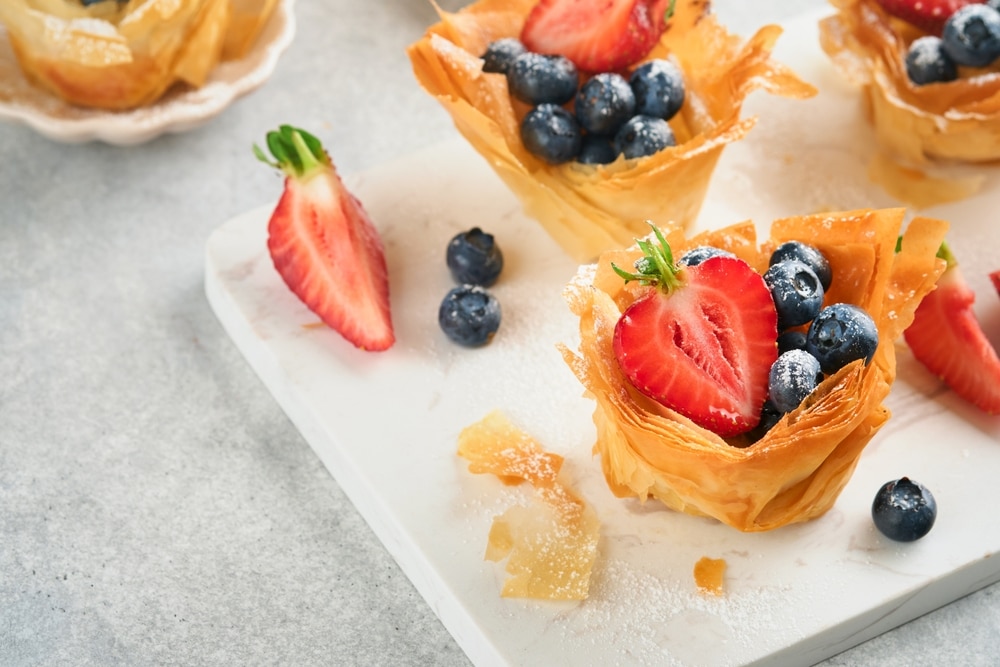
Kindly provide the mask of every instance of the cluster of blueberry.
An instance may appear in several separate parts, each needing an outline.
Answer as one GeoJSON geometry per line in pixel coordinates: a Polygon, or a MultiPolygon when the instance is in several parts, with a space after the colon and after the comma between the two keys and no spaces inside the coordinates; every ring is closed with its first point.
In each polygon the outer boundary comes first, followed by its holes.
{"type": "Polygon", "coordinates": [[[598,73],[579,86],[580,76],[575,64],[563,56],[538,54],[528,51],[517,38],[505,38],[492,42],[483,56],[484,71],[506,74],[510,95],[532,107],[521,122],[520,132],[523,143],[531,153],[551,164],[559,164],[575,160],[587,164],[606,164],[614,161],[619,154],[629,158],[651,155],[677,142],[667,121],[678,112],[684,102],[685,88],[682,71],[670,61],[660,59],[641,64],[627,79],[619,73],[598,73]],[[572,100],[573,112],[565,108],[572,100]]]}
{"type": "Polygon", "coordinates": [[[503,255],[493,236],[476,227],[453,236],[447,247],[446,260],[452,278],[459,284],[447,293],[439,306],[438,319],[440,328],[452,341],[467,347],[477,347],[487,344],[498,330],[501,319],[500,303],[495,296],[485,289],[495,283],[503,267],[503,255]]]}
{"type": "Polygon", "coordinates": [[[979,68],[988,66],[1000,57],[1000,0],[990,0],[984,4],[970,4],[959,9],[946,20],[941,37],[930,35],[922,36],[911,43],[905,58],[906,71],[911,82],[918,85],[956,80],[959,76],[958,67],[962,66],[979,68]]]}
{"type": "MultiPolygon", "coordinates": [[[[776,424],[782,415],[794,409],[811,393],[827,374],[833,373],[854,360],[871,361],[878,345],[878,331],[872,318],[862,309],[852,304],[838,303],[823,307],[824,296],[832,281],[832,272],[828,260],[814,246],[791,240],[779,246],[770,257],[768,270],[763,276],[774,302],[778,318],[778,344],[779,356],[772,366],[769,377],[768,399],[764,406],[759,433],[764,433],[776,424]]],[[[684,265],[694,265],[712,256],[732,254],[717,248],[702,246],[688,251],[678,260],[684,265]]]]}

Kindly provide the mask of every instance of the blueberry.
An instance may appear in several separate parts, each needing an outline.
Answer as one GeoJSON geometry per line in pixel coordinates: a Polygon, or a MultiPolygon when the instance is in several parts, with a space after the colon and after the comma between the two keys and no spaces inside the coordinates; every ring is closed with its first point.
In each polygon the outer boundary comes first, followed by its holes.
{"type": "Polygon", "coordinates": [[[806,350],[818,359],[824,373],[833,373],[854,360],[863,359],[866,364],[870,362],[878,346],[878,331],[872,318],[862,309],[851,304],[839,303],[825,307],[813,321],[808,330],[806,350]]]}
{"type": "Polygon", "coordinates": [[[935,36],[927,35],[914,40],[911,44],[905,57],[906,70],[910,81],[916,85],[924,85],[929,83],[953,81],[958,78],[958,71],[954,62],[943,49],[942,40],[935,36]]]}
{"type": "Polygon", "coordinates": [[[461,285],[450,290],[440,304],[438,318],[440,328],[454,342],[467,347],[477,347],[487,344],[498,330],[501,319],[501,311],[499,303],[495,297],[481,286],[473,285],[461,285]]]}
{"type": "Polygon", "coordinates": [[[618,155],[614,148],[611,138],[601,135],[588,135],[583,136],[581,148],[577,157],[577,161],[584,164],[608,164],[614,161],[618,155]]]}
{"type": "Polygon", "coordinates": [[[777,341],[778,351],[779,355],[790,350],[804,350],[806,346],[806,334],[802,331],[794,329],[790,329],[779,334],[777,341]]]}
{"type": "Polygon", "coordinates": [[[512,37],[498,39],[490,43],[482,57],[484,62],[483,67],[483,72],[507,74],[510,66],[516,58],[526,52],[526,48],[520,40],[512,37]]]}
{"type": "Polygon", "coordinates": [[[660,59],[646,62],[634,71],[629,81],[636,99],[636,113],[670,120],[682,106],[685,95],[685,88],[682,70],[670,61],[660,59]]]}
{"type": "Polygon", "coordinates": [[[765,273],[763,278],[771,293],[778,316],[778,327],[779,331],[805,324],[813,320],[819,313],[822,306],[824,291],[819,279],[809,266],[797,260],[785,260],[772,265],[765,273]]]}
{"type": "Polygon", "coordinates": [[[723,249],[711,246],[698,246],[689,250],[682,255],[678,261],[678,264],[689,266],[694,266],[712,257],[719,256],[736,257],[736,255],[723,249]]]}
{"type": "Polygon", "coordinates": [[[578,85],[578,73],[574,64],[566,57],[555,55],[547,55],[527,52],[517,57],[510,65],[507,74],[508,84],[510,92],[515,98],[532,105],[547,103],[562,105],[574,98],[578,85]]]}
{"type": "Polygon", "coordinates": [[[937,511],[935,498],[926,487],[905,477],[888,482],[881,487],[874,498],[871,511],[874,524],[885,536],[895,541],[906,542],[915,541],[926,535],[934,525],[937,511]]]}
{"type": "Polygon", "coordinates": [[[521,138],[527,150],[534,155],[551,164],[561,164],[575,159],[581,150],[582,140],[581,130],[574,116],[563,108],[555,104],[541,104],[529,111],[522,121],[520,129],[521,138]]]}
{"type": "Polygon", "coordinates": [[[493,236],[484,232],[477,226],[469,230],[458,234],[451,239],[446,249],[446,262],[453,278],[458,283],[490,286],[495,283],[503,267],[503,255],[493,236]]]}
{"type": "Polygon", "coordinates": [[[804,398],[810,394],[824,378],[818,360],[806,351],[796,349],[781,354],[771,367],[769,374],[769,399],[780,413],[787,413],[798,407],[804,398]]]}
{"type": "Polygon", "coordinates": [[[802,262],[809,266],[819,279],[824,291],[829,290],[832,280],[832,269],[826,257],[814,246],[797,241],[788,241],[777,247],[769,259],[769,266],[788,259],[794,259],[802,262]]]}
{"type": "Polygon", "coordinates": [[[945,22],[942,35],[942,46],[944,50],[956,64],[973,67],[984,67],[992,63],[1000,54],[1000,12],[984,4],[970,4],[959,9],[945,22]]]}
{"type": "Polygon", "coordinates": [[[663,119],[644,115],[637,115],[628,120],[619,130],[614,137],[613,144],[617,152],[623,154],[629,159],[651,155],[667,147],[676,145],[675,138],[673,132],[667,122],[663,119]]]}
{"type": "Polygon", "coordinates": [[[613,73],[602,73],[594,76],[581,86],[575,98],[574,110],[580,125],[589,133],[610,135],[615,133],[622,124],[635,114],[635,97],[629,84],[621,75],[613,73]]]}

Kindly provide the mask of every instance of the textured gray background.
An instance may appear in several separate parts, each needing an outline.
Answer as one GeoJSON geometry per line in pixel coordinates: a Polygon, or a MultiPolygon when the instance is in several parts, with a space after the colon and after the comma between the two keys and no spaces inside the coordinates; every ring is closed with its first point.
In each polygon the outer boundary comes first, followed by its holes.
{"type": "MultiPolygon", "coordinates": [[[[281,181],[253,159],[249,146],[282,121],[316,130],[330,148],[342,172],[349,174],[456,135],[445,113],[416,86],[404,50],[436,17],[425,0],[297,0],[298,35],[272,80],[204,128],[132,148],[56,144],[19,125],[0,126],[0,665],[232,665],[239,664],[464,665],[468,660],[373,535],[224,333],[203,297],[203,247],[212,229],[236,214],[275,200],[281,181]]],[[[1000,587],[992,586],[828,661],[828,665],[997,665],[1000,587]]],[[[718,0],[715,7],[724,21],[744,34],[757,25],[823,5],[819,2],[718,0]]]]}

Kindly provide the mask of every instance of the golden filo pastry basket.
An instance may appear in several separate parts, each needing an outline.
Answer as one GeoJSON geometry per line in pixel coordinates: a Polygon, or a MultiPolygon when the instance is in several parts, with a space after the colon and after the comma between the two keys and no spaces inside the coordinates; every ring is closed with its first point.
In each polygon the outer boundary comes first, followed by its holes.
{"type": "Polygon", "coordinates": [[[655,498],[677,511],[714,518],[742,531],[765,531],[818,517],[831,507],[851,476],[865,446],[890,416],[884,402],[896,375],[894,342],[912,320],[914,310],[945,267],[935,255],[949,225],[942,221],[918,217],[908,224],[898,254],[894,251],[905,214],[901,208],[810,215],[774,221],[769,240],[758,247],[753,224],[749,222],[688,238],[676,227],[666,235],[676,257],[691,247],[708,244],[730,250],[763,273],[772,250],[783,241],[798,240],[818,247],[830,261],[834,279],[824,303],[850,302],[865,309],[876,322],[880,339],[874,358],[868,365],[857,360],[825,379],[807,399],[756,442],[744,435],[727,441],[635,391],[620,369],[612,348],[615,324],[638,293],[611,270],[611,262],[626,268],[642,253],[636,248],[606,252],[596,264],[583,266],[565,291],[570,307],[579,318],[580,340],[578,351],[562,346],[562,355],[595,403],[596,443],[594,447],[611,491],[619,497],[655,498]]]}
{"type": "Polygon", "coordinates": [[[521,143],[518,124],[528,107],[510,98],[504,74],[483,73],[481,56],[490,42],[503,37],[518,37],[535,0],[480,0],[456,13],[438,12],[441,20],[407,50],[418,82],[448,111],[460,133],[484,158],[520,200],[528,216],[538,220],[567,253],[578,261],[591,261],[603,250],[625,247],[648,230],[644,221],[650,218],[688,227],[697,217],[714,168],[724,146],[745,136],[755,121],[739,115],[746,96],[755,89],[800,99],[814,95],[816,90],[770,56],[782,29],[766,25],[746,42],[726,31],[703,0],[678,0],[669,27],[647,58],[672,58],[685,74],[686,100],[680,112],[670,122],[678,144],[651,156],[596,166],[575,163],[552,166],[530,154],[521,143]]]}
{"type": "Polygon", "coordinates": [[[866,109],[881,147],[896,161],[916,167],[935,161],[985,162],[1000,159],[1000,74],[993,68],[976,69],[960,68],[960,78],[954,81],[916,86],[908,79],[904,60],[909,44],[924,34],[911,25],[887,14],[875,0],[830,0],[838,12],[820,21],[820,44],[839,71],[862,90],[866,109]]]}
{"type": "Polygon", "coordinates": [[[223,59],[240,58],[248,50],[273,11],[277,0],[130,0],[124,3],[108,0],[85,7],[75,0],[3,0],[0,4],[0,21],[6,29],[16,58],[27,78],[66,102],[77,106],[110,110],[126,110],[155,103],[175,82],[200,87],[205,83],[212,69],[223,59]]]}

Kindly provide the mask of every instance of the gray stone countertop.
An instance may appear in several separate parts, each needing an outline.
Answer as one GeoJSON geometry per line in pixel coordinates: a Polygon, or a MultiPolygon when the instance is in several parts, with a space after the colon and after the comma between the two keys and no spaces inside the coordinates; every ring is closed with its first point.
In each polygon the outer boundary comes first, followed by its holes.
{"type": "MultiPolygon", "coordinates": [[[[253,159],[249,146],[281,122],[313,129],[324,138],[343,173],[351,174],[456,135],[446,115],[415,83],[404,51],[436,18],[427,0],[296,0],[297,35],[270,81],[202,128],[132,147],[56,143],[19,124],[0,123],[0,536],[0,665],[428,665],[468,665],[467,658],[387,553],[225,334],[203,296],[204,244],[211,231],[230,217],[275,200],[276,176],[253,159]]],[[[829,660],[828,665],[997,665],[1000,622],[999,586],[991,586],[829,660]]],[[[823,6],[822,2],[718,0],[718,14],[736,33],[823,6]]]]}

